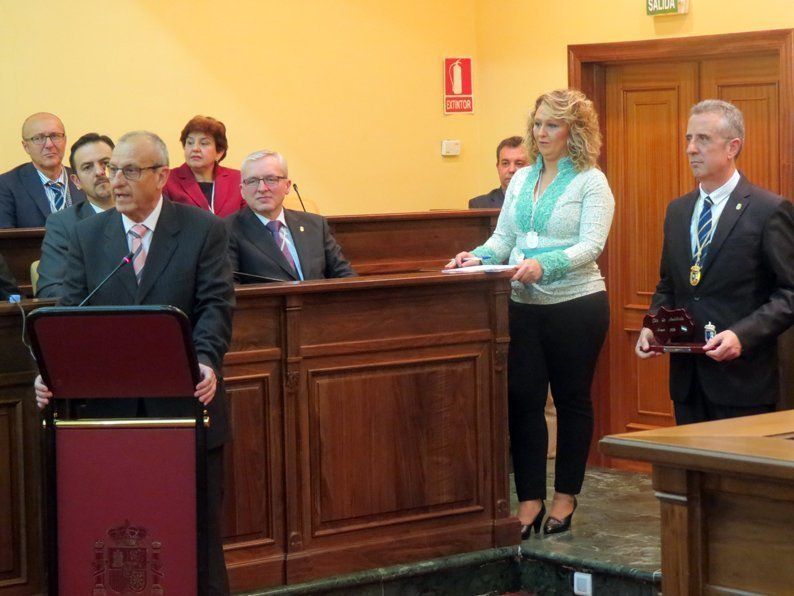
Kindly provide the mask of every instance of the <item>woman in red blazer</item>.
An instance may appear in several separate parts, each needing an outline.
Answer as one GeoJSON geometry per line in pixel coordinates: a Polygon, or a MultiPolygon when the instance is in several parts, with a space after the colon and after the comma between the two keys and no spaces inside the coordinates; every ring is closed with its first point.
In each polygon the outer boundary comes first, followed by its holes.
{"type": "Polygon", "coordinates": [[[237,211],[246,204],[241,194],[239,170],[223,167],[218,164],[225,157],[228,147],[225,125],[212,117],[194,116],[181,131],[180,140],[184,149],[186,163],[170,171],[168,179],[163,191],[163,195],[175,202],[193,205],[211,212],[220,217],[225,217],[237,211]]]}

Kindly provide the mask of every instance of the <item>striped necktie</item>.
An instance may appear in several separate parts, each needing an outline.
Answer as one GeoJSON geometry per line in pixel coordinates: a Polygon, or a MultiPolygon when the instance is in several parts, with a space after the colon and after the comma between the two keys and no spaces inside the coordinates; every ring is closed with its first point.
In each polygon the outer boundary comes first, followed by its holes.
{"type": "Polygon", "coordinates": [[[58,181],[53,182],[48,182],[47,185],[50,189],[53,195],[53,213],[62,210],[66,204],[66,199],[62,182],[58,181]]]}
{"type": "Polygon", "coordinates": [[[712,226],[712,200],[708,195],[704,200],[702,210],[698,220],[697,233],[695,252],[693,256],[694,261],[699,264],[704,261],[707,253],[711,238],[712,226]]]}
{"type": "Polygon", "coordinates": [[[280,249],[286,260],[294,273],[298,272],[297,271],[294,260],[287,245],[286,233],[283,230],[283,224],[277,220],[273,220],[268,222],[266,226],[271,233],[277,245],[280,249]]]}
{"type": "Polygon", "coordinates": [[[141,277],[143,268],[146,260],[147,252],[143,243],[143,238],[149,230],[144,224],[136,224],[128,232],[132,239],[131,246],[131,250],[133,254],[133,266],[137,282],[140,284],[141,277]]]}

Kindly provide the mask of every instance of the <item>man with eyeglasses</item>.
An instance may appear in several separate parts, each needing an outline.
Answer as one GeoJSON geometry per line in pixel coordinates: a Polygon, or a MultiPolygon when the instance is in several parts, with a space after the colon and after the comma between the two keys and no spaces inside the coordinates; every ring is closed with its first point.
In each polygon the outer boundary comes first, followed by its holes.
{"type": "Polygon", "coordinates": [[[85,200],[85,194],[69,180],[70,170],[62,165],[66,144],[65,126],[57,116],[44,112],[31,115],[24,122],[22,128],[22,146],[32,160],[0,175],[0,228],[22,228],[43,227],[49,215],[85,200]]]}
{"type": "Polygon", "coordinates": [[[59,298],[61,294],[70,236],[76,224],[80,221],[115,206],[110,183],[106,173],[106,169],[112,154],[114,143],[109,137],[95,133],[88,133],[79,138],[71,147],[69,160],[72,170],[70,178],[75,186],[86,193],[86,200],[49,216],[46,221],[46,231],[42,245],[42,251],[38,269],[37,298],[59,298]]]}
{"type": "MultiPolygon", "coordinates": [[[[220,515],[223,490],[223,446],[231,437],[220,375],[223,359],[230,342],[234,287],[227,249],[227,233],[222,221],[207,211],[162,199],[162,192],[168,177],[168,151],[161,138],[151,132],[137,131],[121,136],[106,169],[116,203],[115,208],[85,219],[76,225],[71,236],[61,303],[65,305],[77,305],[92,291],[132,252],[131,262],[122,266],[91,298],[88,305],[172,305],[183,311],[190,320],[201,377],[193,395],[207,407],[211,422],[207,435],[207,485],[210,594],[228,594],[229,590],[220,533],[220,515]]],[[[88,400],[79,412],[85,417],[129,417],[139,415],[141,411],[150,416],[165,418],[188,414],[184,403],[162,398],[143,403],[136,399],[88,400]]],[[[53,395],[38,376],[34,385],[38,407],[45,408],[53,395]]]]}
{"type": "Polygon", "coordinates": [[[280,153],[264,150],[246,156],[241,169],[241,190],[248,207],[242,209],[225,220],[229,233],[229,249],[235,274],[241,283],[260,283],[264,281],[293,281],[356,276],[330,231],[327,220],[321,215],[284,209],[283,202],[291,187],[286,160],[280,153]]]}

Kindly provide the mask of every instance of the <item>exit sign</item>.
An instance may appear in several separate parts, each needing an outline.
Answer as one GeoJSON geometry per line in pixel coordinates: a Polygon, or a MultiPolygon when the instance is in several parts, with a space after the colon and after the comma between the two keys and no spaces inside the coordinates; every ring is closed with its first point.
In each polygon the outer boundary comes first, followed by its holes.
{"type": "Polygon", "coordinates": [[[689,0],[645,0],[646,6],[646,14],[649,16],[672,14],[684,14],[688,13],[689,0]]]}

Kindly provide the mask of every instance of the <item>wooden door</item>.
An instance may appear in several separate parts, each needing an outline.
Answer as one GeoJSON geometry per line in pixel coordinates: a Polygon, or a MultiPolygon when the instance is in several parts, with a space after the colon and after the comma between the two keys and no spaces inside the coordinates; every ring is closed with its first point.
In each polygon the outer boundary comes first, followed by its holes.
{"type": "Polygon", "coordinates": [[[779,61],[776,55],[762,55],[757,56],[721,58],[702,61],[700,68],[700,98],[716,98],[731,102],[743,112],[746,132],[745,146],[737,161],[738,169],[755,184],[776,193],[781,193],[779,97],[780,75],[779,61]]]}
{"type": "Polygon", "coordinates": [[[657,282],[662,240],[662,224],[668,202],[692,186],[686,156],[682,150],[689,107],[696,101],[698,64],[694,62],[610,66],[606,73],[607,172],[616,201],[616,209],[610,241],[609,287],[611,307],[610,353],[612,389],[611,416],[616,431],[638,430],[672,424],[672,409],[667,390],[668,363],[666,358],[641,361],[633,356],[633,348],[657,282]]]}
{"type": "Polygon", "coordinates": [[[744,112],[746,127],[746,143],[737,163],[739,168],[752,182],[776,192],[780,190],[779,101],[779,61],[777,56],[760,54],[752,56],[677,60],[643,64],[631,63],[606,66],[605,73],[606,172],[616,199],[616,212],[610,240],[608,280],[612,312],[609,347],[611,390],[609,432],[614,433],[673,425],[674,421],[668,389],[668,357],[641,361],[634,356],[633,349],[658,278],[665,210],[669,201],[696,187],[685,154],[685,137],[689,108],[700,99],[717,98],[733,102],[744,112]]]}

